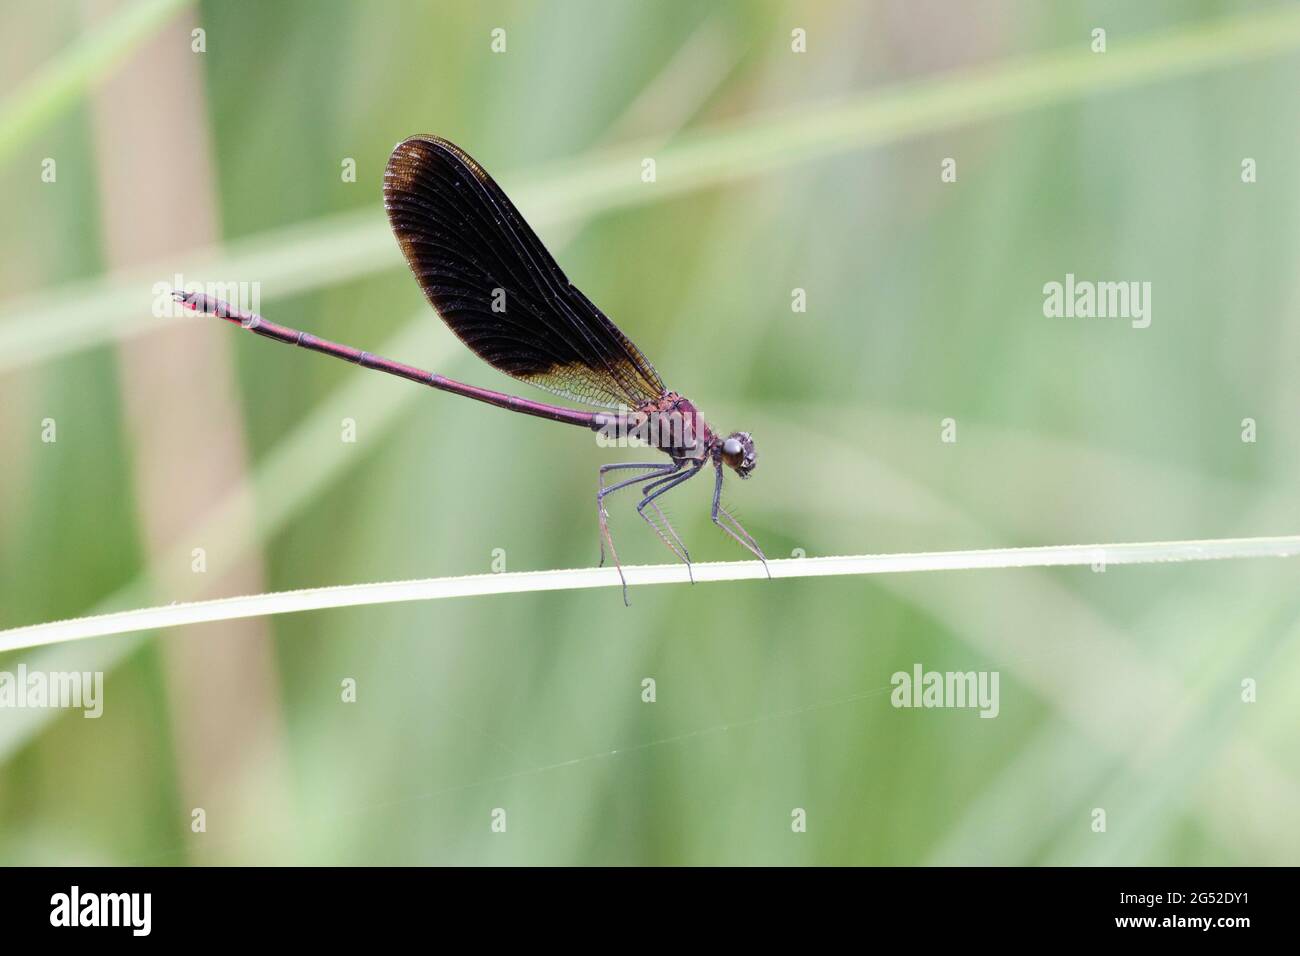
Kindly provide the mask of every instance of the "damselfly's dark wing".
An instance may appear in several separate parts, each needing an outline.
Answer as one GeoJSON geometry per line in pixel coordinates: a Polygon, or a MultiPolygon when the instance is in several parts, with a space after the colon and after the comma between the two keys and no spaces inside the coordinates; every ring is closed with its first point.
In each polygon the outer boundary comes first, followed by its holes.
{"type": "Polygon", "coordinates": [[[429,302],[458,337],[479,356],[502,372],[572,400],[605,407],[633,406],[658,398],[665,391],[661,379],[642,353],[580,290],[573,286],[509,199],[479,164],[454,144],[434,136],[420,134],[397,145],[386,167],[384,185],[385,204],[393,231],[429,302]]]}

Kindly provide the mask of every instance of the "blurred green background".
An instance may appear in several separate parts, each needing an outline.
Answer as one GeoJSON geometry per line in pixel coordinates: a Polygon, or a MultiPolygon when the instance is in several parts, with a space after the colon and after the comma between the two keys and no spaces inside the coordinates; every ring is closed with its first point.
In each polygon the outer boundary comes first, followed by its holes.
{"type": "MultiPolygon", "coordinates": [[[[753,481],[729,483],[725,497],[772,557],[1283,534],[1297,529],[1300,191],[1300,6],[1241,2],[551,2],[485,3],[48,0],[1,9],[0,181],[6,227],[0,239],[0,628],[203,596],[490,571],[498,548],[509,571],[595,564],[595,467],[617,457],[580,434],[287,350],[199,319],[152,317],[156,282],[257,281],[267,318],[470,381],[545,399],[477,362],[428,310],[387,230],[379,189],[389,150],[409,133],[436,132],[466,147],[512,195],[571,277],[722,430],[752,430],[761,456],[753,481]],[[1044,318],[1042,285],[1065,278],[1152,282],[1152,322],[1044,318]],[[644,156],[657,159],[657,183],[639,181],[644,156]],[[956,419],[957,443],[940,442],[942,419],[956,419]],[[939,181],[945,157],[957,160],[957,182],[939,181]],[[1242,159],[1256,160],[1259,181],[1242,183],[1242,159]]],[[[1300,860],[1299,605],[1292,563],[1255,561],[1176,566],[950,573],[632,588],[630,610],[608,588],[316,612],[4,654],[0,669],[106,670],[105,714],[0,710],[0,862],[30,863],[589,864],[1293,864],[1300,860]],[[1000,671],[1001,716],[890,707],[890,676],[919,662],[928,669],[1000,671]],[[507,810],[507,832],[490,832],[493,809],[507,810]],[[1242,680],[1258,682],[1258,702],[1241,702],[1242,680]]],[[[698,561],[744,557],[708,520],[708,481],[677,491],[668,510],[698,561]]],[[[626,564],[670,559],[625,499],[613,499],[613,529],[626,564]]]]}

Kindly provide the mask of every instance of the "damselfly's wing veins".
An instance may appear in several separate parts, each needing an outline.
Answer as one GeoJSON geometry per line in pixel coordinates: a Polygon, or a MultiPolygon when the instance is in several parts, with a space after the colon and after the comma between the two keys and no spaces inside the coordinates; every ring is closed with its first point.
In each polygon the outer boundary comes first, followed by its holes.
{"type": "Polygon", "coordinates": [[[476,161],[452,143],[429,134],[411,137],[397,146],[386,166],[384,184],[385,205],[394,233],[429,302],[457,336],[479,356],[504,373],[570,399],[599,407],[637,406],[660,397],[665,390],[660,377],[636,346],[579,290],[573,286],[506,195],[476,161]]]}

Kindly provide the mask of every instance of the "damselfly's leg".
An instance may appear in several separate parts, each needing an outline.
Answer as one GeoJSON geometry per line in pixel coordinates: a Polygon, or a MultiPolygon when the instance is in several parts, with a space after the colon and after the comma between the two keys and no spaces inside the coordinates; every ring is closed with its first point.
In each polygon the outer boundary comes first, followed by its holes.
{"type": "Polygon", "coordinates": [[[771,579],[770,571],[764,554],[759,546],[738,521],[723,508],[720,500],[723,481],[723,475],[721,464],[716,467],[716,477],[711,516],[714,523],[735,540],[752,553],[762,562],[767,576],[771,579]],[[734,529],[723,522],[724,517],[734,529]]]}
{"type": "Polygon", "coordinates": [[[625,606],[629,604],[626,583],[608,525],[608,515],[603,503],[605,497],[622,488],[639,483],[651,477],[664,475],[679,470],[681,466],[675,462],[668,463],[620,463],[601,466],[598,475],[598,491],[596,500],[601,538],[601,548],[600,565],[604,563],[606,543],[617,569],[622,583],[625,606]],[[604,474],[608,471],[633,468],[644,469],[643,473],[608,486],[604,486],[604,474]]]}
{"type": "MultiPolygon", "coordinates": [[[[662,476],[666,471],[675,470],[671,463],[655,462],[653,463],[618,463],[603,465],[598,469],[598,491],[597,500],[598,518],[608,519],[604,512],[602,501],[605,494],[652,476],[662,476]],[[628,469],[639,469],[646,470],[646,474],[640,475],[631,481],[621,482],[607,489],[604,483],[604,476],[607,472],[628,469]]],[[[605,558],[605,525],[602,519],[600,539],[600,557],[599,566],[603,566],[605,558]]]]}
{"type": "Polygon", "coordinates": [[[717,522],[721,528],[737,540],[755,555],[763,564],[766,575],[770,580],[772,576],[764,553],[759,545],[734,516],[727,512],[725,508],[719,506],[719,516],[730,523],[732,527],[730,528],[720,522],[717,522]]]}
{"type": "Polygon", "coordinates": [[[657,521],[638,507],[638,514],[650,525],[669,548],[687,566],[690,582],[694,583],[691,560],[687,549],[666,515],[655,502],[651,501],[647,504],[654,512],[657,517],[657,521]],[[659,523],[662,522],[662,528],[659,523]]]}
{"type": "Polygon", "coordinates": [[[656,503],[655,499],[697,474],[705,462],[701,461],[684,474],[674,473],[658,478],[642,489],[644,497],[637,507],[638,514],[653,528],[660,538],[687,567],[690,580],[694,583],[692,564],[688,550],[666,516],[656,503]],[[653,509],[667,530],[667,535],[650,515],[643,510],[648,506],[653,509]]]}
{"type": "MultiPolygon", "coordinates": [[[[674,477],[672,474],[656,479],[642,488],[642,495],[651,499],[648,503],[663,524],[671,538],[672,542],[664,541],[688,566],[689,571],[690,560],[689,553],[680,537],[675,531],[666,515],[653,500],[658,495],[652,495],[653,490],[674,477]]],[[[642,504],[638,510],[645,519],[663,539],[663,532],[650,517],[639,511],[642,504]]]]}

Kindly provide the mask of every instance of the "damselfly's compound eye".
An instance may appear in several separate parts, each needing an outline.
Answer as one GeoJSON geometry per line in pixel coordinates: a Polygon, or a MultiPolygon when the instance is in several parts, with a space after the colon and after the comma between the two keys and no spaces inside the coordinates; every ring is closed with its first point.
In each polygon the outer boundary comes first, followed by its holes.
{"type": "Polygon", "coordinates": [[[723,462],[736,471],[741,478],[747,478],[755,466],[756,458],[752,438],[747,432],[734,432],[724,440],[721,447],[721,457],[723,462]]]}

